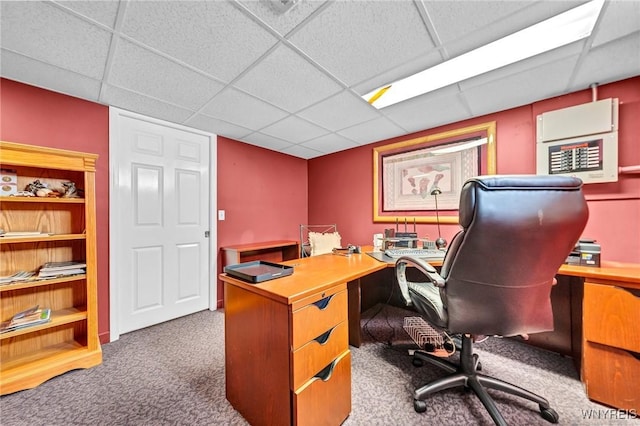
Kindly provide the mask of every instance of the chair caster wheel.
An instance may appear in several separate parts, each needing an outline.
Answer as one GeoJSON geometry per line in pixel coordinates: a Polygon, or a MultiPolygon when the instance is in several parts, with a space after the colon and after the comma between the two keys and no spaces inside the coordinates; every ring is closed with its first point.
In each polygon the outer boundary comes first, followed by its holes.
{"type": "Polygon", "coordinates": [[[413,366],[418,367],[422,367],[424,363],[423,362],[421,359],[413,357],[412,362],[413,366]]]}
{"type": "Polygon", "coordinates": [[[427,406],[426,402],[418,400],[414,400],[414,410],[418,413],[422,413],[426,412],[427,408],[427,406]]]}
{"type": "Polygon", "coordinates": [[[553,409],[549,407],[550,408],[545,408],[541,406],[539,406],[541,415],[541,417],[548,421],[548,422],[556,424],[559,420],[559,416],[557,412],[553,409]]]}

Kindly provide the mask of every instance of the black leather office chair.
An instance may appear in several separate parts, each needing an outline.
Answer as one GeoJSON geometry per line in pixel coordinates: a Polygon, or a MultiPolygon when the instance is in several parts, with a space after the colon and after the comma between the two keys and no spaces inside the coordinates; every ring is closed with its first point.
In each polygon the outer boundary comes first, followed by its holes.
{"type": "Polygon", "coordinates": [[[581,180],[569,177],[522,175],[496,175],[471,178],[462,187],[459,208],[459,222],[463,229],[451,241],[439,275],[431,265],[417,258],[403,257],[396,261],[396,277],[407,305],[412,305],[431,324],[450,335],[460,335],[460,364],[455,364],[421,350],[414,353],[414,365],[426,361],[453,373],[417,389],[414,394],[414,408],[418,413],[426,410],[425,398],[430,394],[460,385],[470,389],[478,396],[496,424],[506,424],[485,388],[495,389],[525,398],[538,404],[542,418],[557,424],[559,417],[546,399],[517,386],[481,373],[477,354],[473,354],[473,341],[478,336],[514,336],[553,330],[553,317],[550,300],[550,293],[557,271],[574,247],[588,220],[588,210],[581,188],[581,180]],[[407,282],[407,272],[425,278],[425,282],[407,282]],[[407,266],[415,267],[416,271],[408,271],[407,266]]]}

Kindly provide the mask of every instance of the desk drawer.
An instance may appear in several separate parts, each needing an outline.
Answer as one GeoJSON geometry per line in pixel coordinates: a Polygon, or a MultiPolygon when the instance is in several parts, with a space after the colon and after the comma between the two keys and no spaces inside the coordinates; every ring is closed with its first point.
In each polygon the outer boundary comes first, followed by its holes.
{"type": "Polygon", "coordinates": [[[296,390],[311,378],[315,374],[335,359],[348,348],[348,321],[344,321],[334,327],[326,334],[321,335],[319,340],[312,340],[296,350],[293,354],[293,363],[292,390],[296,390]]]}
{"type": "Polygon", "coordinates": [[[293,394],[293,412],[294,424],[301,426],[314,425],[323,425],[332,426],[341,424],[348,416],[351,410],[351,364],[350,351],[346,350],[342,355],[320,372],[314,378],[310,380],[293,394]]]}
{"type": "Polygon", "coordinates": [[[595,284],[586,282],[584,291],[583,320],[584,336],[585,340],[632,351],[640,352],[640,301],[640,294],[635,294],[627,289],[607,285],[595,284]]]}
{"type": "Polygon", "coordinates": [[[586,341],[583,349],[582,380],[585,384],[589,398],[602,403],[621,409],[640,411],[640,354],[633,354],[626,351],[586,341]]]}
{"type": "Polygon", "coordinates": [[[293,312],[292,317],[292,349],[295,350],[333,327],[341,322],[347,320],[348,311],[347,300],[347,291],[343,290],[305,306],[298,310],[293,312]]]}

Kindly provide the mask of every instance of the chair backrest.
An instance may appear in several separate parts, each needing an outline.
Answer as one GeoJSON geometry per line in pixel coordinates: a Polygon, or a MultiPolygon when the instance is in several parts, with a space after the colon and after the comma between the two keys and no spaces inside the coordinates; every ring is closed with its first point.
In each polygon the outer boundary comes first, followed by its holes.
{"type": "Polygon", "coordinates": [[[454,238],[445,257],[441,273],[446,283],[441,293],[448,312],[449,323],[447,328],[452,332],[508,336],[553,330],[553,317],[550,300],[550,292],[555,275],[579,239],[588,219],[588,208],[582,192],[582,181],[576,178],[559,176],[514,175],[495,175],[472,178],[462,187],[459,210],[459,221],[463,229],[454,238]]]}

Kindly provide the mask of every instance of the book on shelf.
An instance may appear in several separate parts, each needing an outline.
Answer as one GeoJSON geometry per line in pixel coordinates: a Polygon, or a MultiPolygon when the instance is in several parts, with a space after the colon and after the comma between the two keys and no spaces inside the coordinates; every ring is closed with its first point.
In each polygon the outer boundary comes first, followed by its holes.
{"type": "Polygon", "coordinates": [[[46,323],[51,320],[51,309],[48,308],[42,309],[37,305],[14,315],[11,320],[0,323],[0,333],[2,333],[24,328],[46,323]]]}

